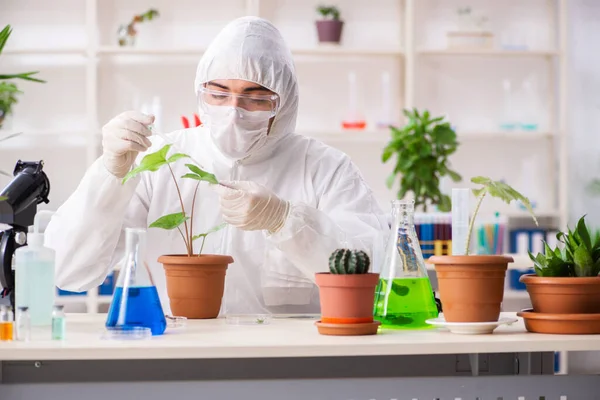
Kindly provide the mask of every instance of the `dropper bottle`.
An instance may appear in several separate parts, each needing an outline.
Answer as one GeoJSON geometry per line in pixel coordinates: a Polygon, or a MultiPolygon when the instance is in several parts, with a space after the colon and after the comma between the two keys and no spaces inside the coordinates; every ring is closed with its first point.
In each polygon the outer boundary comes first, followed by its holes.
{"type": "Polygon", "coordinates": [[[50,326],[52,322],[52,309],[55,299],[55,251],[44,246],[44,234],[40,233],[39,224],[41,218],[53,216],[53,212],[41,210],[36,213],[33,227],[29,227],[29,232],[27,236],[27,246],[18,248],[15,252],[15,300],[17,309],[24,307],[28,307],[32,326],[50,326]]]}

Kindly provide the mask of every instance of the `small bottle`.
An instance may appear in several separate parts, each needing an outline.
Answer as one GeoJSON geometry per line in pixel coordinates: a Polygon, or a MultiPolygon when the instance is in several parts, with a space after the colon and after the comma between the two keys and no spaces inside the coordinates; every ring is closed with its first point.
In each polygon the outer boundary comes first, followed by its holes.
{"type": "Polygon", "coordinates": [[[10,307],[2,306],[0,309],[0,341],[13,341],[13,332],[14,328],[13,317],[12,309],[10,307]]]}
{"type": "Polygon", "coordinates": [[[29,312],[27,307],[18,307],[15,322],[16,320],[16,340],[21,341],[29,341],[31,332],[31,324],[29,312]]]}
{"type": "Polygon", "coordinates": [[[62,305],[55,305],[53,309],[52,316],[52,340],[64,340],[65,338],[66,325],[65,316],[62,305]]]}

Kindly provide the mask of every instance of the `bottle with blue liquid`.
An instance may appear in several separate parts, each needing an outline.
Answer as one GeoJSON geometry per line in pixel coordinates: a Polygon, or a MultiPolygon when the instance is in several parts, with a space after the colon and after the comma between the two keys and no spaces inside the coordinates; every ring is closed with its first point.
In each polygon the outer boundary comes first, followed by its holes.
{"type": "Polygon", "coordinates": [[[117,333],[121,336],[134,336],[138,337],[150,334],[154,336],[163,334],[166,328],[166,319],[160,301],[157,290],[155,286],[148,266],[145,260],[146,231],[142,229],[136,229],[126,228],[126,252],[125,261],[121,269],[108,314],[106,325],[110,332],[117,333]]]}

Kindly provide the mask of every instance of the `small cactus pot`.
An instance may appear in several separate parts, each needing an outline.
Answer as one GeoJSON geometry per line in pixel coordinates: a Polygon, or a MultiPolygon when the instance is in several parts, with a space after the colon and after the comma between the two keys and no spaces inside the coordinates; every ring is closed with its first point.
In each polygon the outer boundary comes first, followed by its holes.
{"type": "Polygon", "coordinates": [[[358,274],[347,274],[317,273],[315,276],[317,285],[320,291],[321,319],[321,323],[338,324],[350,324],[373,323],[373,310],[375,290],[379,280],[379,274],[374,273],[358,274]]]}

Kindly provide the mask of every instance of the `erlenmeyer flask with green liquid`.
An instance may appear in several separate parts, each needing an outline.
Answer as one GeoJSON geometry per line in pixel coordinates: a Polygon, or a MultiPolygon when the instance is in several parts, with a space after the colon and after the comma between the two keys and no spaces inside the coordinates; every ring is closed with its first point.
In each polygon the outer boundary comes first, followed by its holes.
{"type": "Polygon", "coordinates": [[[395,329],[428,329],[433,327],[424,321],[438,316],[438,310],[414,226],[414,201],[398,201],[392,201],[392,215],[394,219],[394,224],[387,244],[384,262],[381,268],[380,279],[375,295],[374,318],[382,323],[382,328],[395,329]]]}

